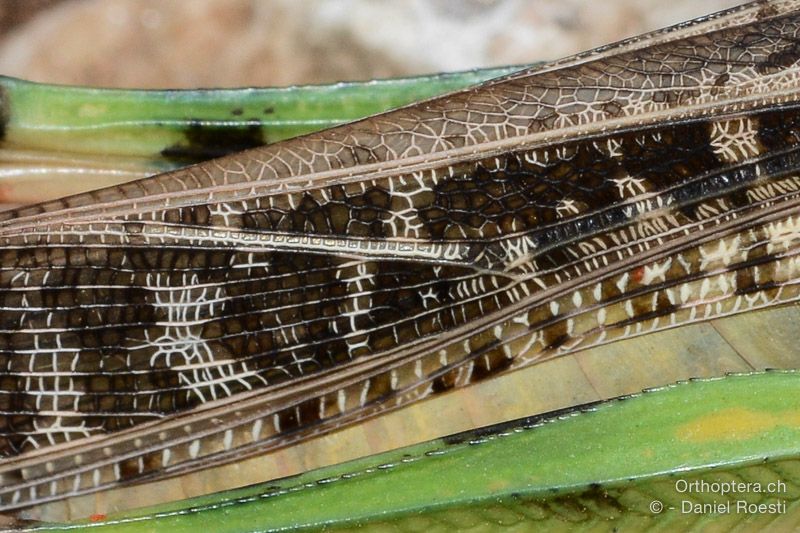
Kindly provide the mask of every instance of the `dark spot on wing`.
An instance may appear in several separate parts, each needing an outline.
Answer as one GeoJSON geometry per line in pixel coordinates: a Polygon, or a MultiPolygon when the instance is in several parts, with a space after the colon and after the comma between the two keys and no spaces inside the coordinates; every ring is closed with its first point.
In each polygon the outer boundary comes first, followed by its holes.
{"type": "Polygon", "coordinates": [[[567,321],[562,319],[552,324],[548,327],[542,329],[543,341],[545,345],[545,351],[554,350],[560,347],[571,338],[567,330],[567,321]]]}
{"type": "Polygon", "coordinates": [[[475,360],[472,375],[472,382],[474,383],[483,380],[509,368],[513,362],[513,358],[507,357],[501,348],[496,348],[475,360]]]}
{"type": "Polygon", "coordinates": [[[755,278],[754,271],[750,268],[743,268],[736,271],[736,285],[735,294],[740,296],[752,293],[758,290],[759,285],[755,278]]]}
{"type": "Polygon", "coordinates": [[[432,385],[432,390],[433,394],[439,394],[450,390],[455,387],[455,379],[458,373],[454,371],[450,371],[433,380],[432,385]]]}
{"type": "Polygon", "coordinates": [[[775,16],[779,14],[779,10],[775,6],[768,3],[764,0],[760,0],[761,5],[757,14],[757,20],[762,21],[775,16]]]}
{"type": "Polygon", "coordinates": [[[601,105],[601,109],[610,117],[621,117],[623,114],[623,106],[619,102],[613,101],[609,101],[601,105]]]}
{"type": "Polygon", "coordinates": [[[368,398],[370,402],[380,402],[393,395],[393,390],[391,382],[391,375],[389,372],[385,372],[374,377],[370,381],[369,394],[368,398]]]}
{"type": "Polygon", "coordinates": [[[711,93],[715,95],[721,93],[726,85],[730,80],[730,76],[727,72],[716,77],[714,81],[713,86],[711,89],[711,93]]]}
{"type": "Polygon", "coordinates": [[[259,121],[249,121],[245,124],[234,126],[227,126],[205,123],[199,120],[193,120],[184,132],[184,140],[162,150],[161,155],[166,159],[175,163],[183,165],[192,164],[266,144],[270,141],[265,137],[259,121]]]}
{"type": "Polygon", "coordinates": [[[759,74],[771,74],[785,69],[795,64],[800,58],[800,43],[792,43],[769,55],[766,60],[757,64],[756,69],[759,74]]]}
{"type": "Polygon", "coordinates": [[[772,113],[765,113],[759,117],[758,141],[762,145],[769,151],[775,151],[783,149],[788,146],[796,145],[800,140],[800,110],[791,108],[784,108],[772,113]]]}

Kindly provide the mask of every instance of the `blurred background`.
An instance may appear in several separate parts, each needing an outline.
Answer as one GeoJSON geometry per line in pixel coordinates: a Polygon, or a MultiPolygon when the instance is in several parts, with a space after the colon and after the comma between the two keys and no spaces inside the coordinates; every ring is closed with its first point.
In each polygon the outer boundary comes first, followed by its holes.
{"type": "Polygon", "coordinates": [[[556,58],[742,3],[735,0],[603,0],[409,0],[400,2],[387,0],[193,0],[189,2],[166,2],[159,0],[0,0],[0,73],[39,81],[117,87],[197,87],[315,83],[466,69],[494,65],[519,64],[556,58]]]}

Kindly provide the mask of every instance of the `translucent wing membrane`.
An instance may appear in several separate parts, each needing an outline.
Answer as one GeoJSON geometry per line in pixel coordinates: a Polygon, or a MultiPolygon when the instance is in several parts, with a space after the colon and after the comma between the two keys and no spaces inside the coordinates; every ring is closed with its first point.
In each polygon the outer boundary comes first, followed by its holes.
{"type": "Polygon", "coordinates": [[[12,508],[217,463],[286,444],[500,372],[612,340],[797,299],[800,175],[798,94],[800,13],[795,2],[761,2],[344,126],[128,184],[0,214],[0,495],[0,507],[12,508]]]}

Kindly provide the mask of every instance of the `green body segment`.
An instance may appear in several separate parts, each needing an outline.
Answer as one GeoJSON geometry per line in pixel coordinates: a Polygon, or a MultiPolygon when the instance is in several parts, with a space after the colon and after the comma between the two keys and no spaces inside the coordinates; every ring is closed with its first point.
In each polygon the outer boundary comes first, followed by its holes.
{"type": "MultiPolygon", "coordinates": [[[[369,531],[531,530],[576,530],[608,531],[655,526],[671,529],[713,523],[714,528],[773,526],[789,529],[800,526],[800,373],[787,370],[688,382],[634,396],[470,432],[318,470],[266,484],[86,522],[85,528],[114,531],[196,531],[203,527],[228,532],[365,528],[369,531]],[[724,495],[691,483],[744,482],[759,483],[724,495]],[[728,513],[722,507],[700,508],[695,505],[728,505],[728,513]]],[[[43,526],[44,530],[57,531],[81,527],[74,524],[43,526]]]]}
{"type": "Polygon", "coordinates": [[[72,87],[41,84],[10,78],[0,78],[0,92],[6,117],[4,145],[38,150],[164,158],[169,163],[195,162],[257,145],[274,142],[325,128],[462,88],[518,70],[523,67],[499,68],[405,78],[296,87],[192,90],[127,90],[72,87]]]}

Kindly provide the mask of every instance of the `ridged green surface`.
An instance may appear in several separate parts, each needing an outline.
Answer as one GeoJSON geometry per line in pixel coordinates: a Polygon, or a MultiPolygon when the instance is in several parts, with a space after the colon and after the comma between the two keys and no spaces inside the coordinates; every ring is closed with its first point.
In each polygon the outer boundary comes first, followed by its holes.
{"type": "MultiPolygon", "coordinates": [[[[787,531],[800,526],[800,372],[787,371],[742,375],[683,383],[651,392],[542,417],[535,417],[442,439],[260,485],[84,523],[83,527],[113,531],[257,531],[279,531],[296,528],[346,530],[357,526],[369,531],[444,531],[545,530],[626,531],[649,527],[664,531],[692,528],[722,532],[736,525],[748,531],[771,525],[787,531]],[[752,489],[727,495],[706,491],[677,491],[677,481],[688,483],[698,480],[760,482],[764,490],[760,493],[752,489]],[[731,513],[683,512],[692,504],[723,504],[731,500],[731,513]],[[779,505],[770,512],[740,513],[738,501],[779,505]],[[662,512],[652,513],[650,506],[656,500],[665,505],[662,512]],[[781,482],[776,491],[768,492],[768,484],[781,482]]],[[[80,524],[43,526],[42,530],[71,530],[80,524]]]]}
{"type": "Polygon", "coordinates": [[[199,160],[245,147],[272,142],[322,129],[461,88],[512,72],[522,67],[504,67],[491,69],[406,78],[297,87],[194,90],[121,90],[47,85],[0,77],[0,95],[8,116],[3,144],[38,150],[153,157],[164,156],[168,163],[199,160]]]}

